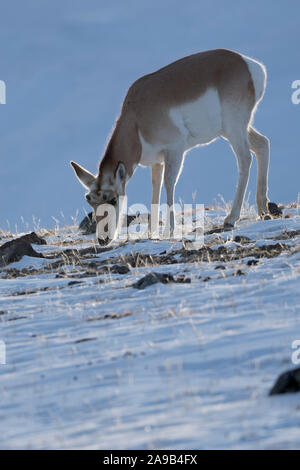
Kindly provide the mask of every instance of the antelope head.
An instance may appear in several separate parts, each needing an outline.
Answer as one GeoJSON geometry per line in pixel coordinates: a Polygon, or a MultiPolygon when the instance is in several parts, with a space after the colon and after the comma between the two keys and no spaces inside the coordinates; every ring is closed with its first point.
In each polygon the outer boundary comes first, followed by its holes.
{"type": "Polygon", "coordinates": [[[98,223],[97,216],[99,206],[105,205],[106,208],[113,206],[116,219],[114,233],[110,231],[108,237],[105,233],[99,234],[97,231],[99,242],[101,245],[112,240],[114,237],[118,226],[121,211],[120,204],[120,196],[125,196],[126,172],[125,165],[121,162],[119,162],[114,170],[108,169],[100,170],[98,175],[94,175],[80,165],[72,161],[71,164],[79,181],[88,191],[85,196],[86,200],[93,209],[96,220],[98,223]]]}

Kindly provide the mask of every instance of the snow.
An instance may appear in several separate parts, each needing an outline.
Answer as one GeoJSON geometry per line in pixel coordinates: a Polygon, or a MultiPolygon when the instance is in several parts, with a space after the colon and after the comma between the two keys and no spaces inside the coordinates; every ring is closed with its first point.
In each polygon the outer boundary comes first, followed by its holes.
{"type": "MultiPolygon", "coordinates": [[[[44,273],[42,265],[34,266],[41,269],[24,277],[4,279],[9,270],[3,267],[0,281],[1,338],[6,344],[7,364],[0,367],[0,415],[5,431],[0,438],[0,448],[42,448],[129,449],[138,448],[261,449],[300,448],[300,394],[268,397],[268,393],[279,373],[296,366],[291,363],[293,341],[300,339],[300,268],[299,235],[289,240],[292,250],[271,258],[260,258],[255,266],[247,266],[248,257],[221,263],[226,269],[215,269],[221,262],[181,262],[151,266],[132,267],[126,276],[112,273],[81,277],[87,268],[70,266],[64,271],[76,277],[56,278],[56,271],[44,273]],[[192,280],[190,284],[156,284],[141,290],[131,287],[134,282],[152,271],[176,275],[183,274],[192,280]],[[68,285],[76,279],[79,283],[68,285]]],[[[300,229],[300,219],[295,210],[292,218],[256,222],[253,218],[240,222],[235,230],[221,234],[230,253],[237,246],[248,246],[232,242],[235,236],[242,233],[251,239],[251,247],[257,238],[268,244],[285,229],[300,229]]],[[[84,261],[110,265],[112,258],[117,263],[131,253],[159,255],[165,251],[170,254],[181,246],[180,242],[142,240],[118,246],[84,261]]],[[[211,210],[206,214],[209,227],[219,217],[218,211],[211,210]]],[[[55,236],[47,238],[48,253],[56,251],[55,236]]],[[[29,267],[40,259],[28,259],[24,257],[18,267],[29,267]]],[[[81,248],[82,244],[78,235],[78,243],[69,247],[81,248]]],[[[205,237],[205,242],[214,243],[210,235],[205,237]]],[[[45,247],[35,245],[37,252],[45,247]]],[[[91,244],[91,237],[83,237],[91,244]]]]}

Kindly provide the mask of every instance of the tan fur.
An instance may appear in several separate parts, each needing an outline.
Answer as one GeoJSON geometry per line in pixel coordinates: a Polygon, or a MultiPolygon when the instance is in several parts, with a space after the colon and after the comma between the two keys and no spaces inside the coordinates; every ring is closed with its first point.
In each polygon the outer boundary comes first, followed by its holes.
{"type": "Polygon", "coordinates": [[[236,102],[248,100],[250,114],[255,104],[255,96],[253,84],[247,65],[240,54],[224,49],[218,49],[199,53],[180,59],[153,73],[141,77],[130,87],[123,104],[121,114],[107,148],[99,169],[99,182],[101,186],[101,173],[109,169],[113,171],[119,161],[123,162],[129,175],[133,173],[133,167],[139,163],[141,155],[141,146],[138,134],[138,129],[146,141],[153,144],[158,143],[163,144],[168,142],[177,135],[178,129],[172,122],[169,115],[170,108],[196,99],[205,93],[210,86],[217,89],[221,100],[229,99],[236,102]]]}

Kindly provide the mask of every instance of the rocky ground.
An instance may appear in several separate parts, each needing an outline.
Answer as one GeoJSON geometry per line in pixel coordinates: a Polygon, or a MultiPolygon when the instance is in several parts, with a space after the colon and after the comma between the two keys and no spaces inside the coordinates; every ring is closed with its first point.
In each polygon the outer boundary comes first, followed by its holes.
{"type": "Polygon", "coordinates": [[[258,222],[253,211],[247,211],[235,229],[225,232],[220,229],[225,211],[212,208],[206,211],[204,246],[195,246],[189,234],[182,240],[157,240],[137,239],[102,247],[96,244],[94,235],[83,235],[76,226],[27,234],[0,233],[0,338],[6,345],[6,365],[0,365],[1,404],[0,410],[3,432],[0,438],[1,448],[238,448],[291,448],[300,446],[300,394],[268,396],[280,372],[296,368],[294,342],[300,339],[300,225],[299,208],[294,205],[283,208],[282,217],[258,222]]]}

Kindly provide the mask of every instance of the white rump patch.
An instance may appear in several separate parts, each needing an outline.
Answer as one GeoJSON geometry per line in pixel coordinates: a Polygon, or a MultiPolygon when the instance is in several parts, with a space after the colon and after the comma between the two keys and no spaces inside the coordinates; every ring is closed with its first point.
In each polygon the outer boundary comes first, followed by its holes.
{"type": "Polygon", "coordinates": [[[242,56],[246,63],[248,67],[253,82],[255,93],[255,97],[257,104],[262,98],[265,90],[267,73],[266,70],[265,66],[261,63],[244,55],[242,56]]]}

